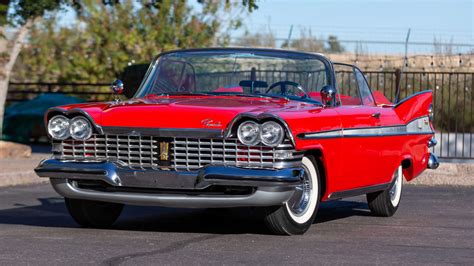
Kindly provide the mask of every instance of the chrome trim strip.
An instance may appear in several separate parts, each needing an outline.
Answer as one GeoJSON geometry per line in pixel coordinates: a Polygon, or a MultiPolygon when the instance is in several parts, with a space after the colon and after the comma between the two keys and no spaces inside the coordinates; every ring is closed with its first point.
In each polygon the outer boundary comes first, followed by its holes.
{"type": "Polygon", "coordinates": [[[387,126],[377,127],[352,128],[318,132],[307,133],[299,134],[298,137],[305,140],[308,139],[323,139],[330,138],[353,137],[381,137],[396,136],[417,135],[434,134],[434,133],[430,126],[429,119],[426,115],[415,119],[411,121],[406,125],[387,126]]]}
{"type": "Polygon", "coordinates": [[[303,139],[316,139],[335,138],[339,138],[343,137],[343,133],[342,129],[338,129],[340,130],[334,130],[324,131],[312,133],[303,133],[298,135],[298,138],[303,139]]]}

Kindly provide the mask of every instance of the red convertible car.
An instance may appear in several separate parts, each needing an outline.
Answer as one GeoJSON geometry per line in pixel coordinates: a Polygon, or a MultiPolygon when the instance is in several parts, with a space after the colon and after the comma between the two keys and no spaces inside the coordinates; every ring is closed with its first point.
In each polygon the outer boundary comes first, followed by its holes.
{"type": "Polygon", "coordinates": [[[321,54],[268,49],[217,48],[172,51],[160,54],[150,65],[141,84],[131,99],[121,101],[119,95],[123,90],[123,83],[117,80],[112,87],[116,95],[116,101],[67,105],[49,109],[45,116],[48,133],[52,141],[53,158],[42,161],[35,171],[41,177],[48,177],[56,191],[65,198],[67,208],[78,225],[93,227],[109,227],[118,219],[124,204],[190,208],[258,207],[264,214],[265,223],[274,234],[303,234],[314,221],[320,202],[366,194],[369,209],[377,216],[392,216],[399,206],[402,194],[403,176],[408,182],[428,168],[438,168],[438,160],[428,149],[436,144],[432,122],[432,91],[423,91],[393,104],[379,92],[372,92],[363,74],[356,66],[334,63],[321,54]]]}

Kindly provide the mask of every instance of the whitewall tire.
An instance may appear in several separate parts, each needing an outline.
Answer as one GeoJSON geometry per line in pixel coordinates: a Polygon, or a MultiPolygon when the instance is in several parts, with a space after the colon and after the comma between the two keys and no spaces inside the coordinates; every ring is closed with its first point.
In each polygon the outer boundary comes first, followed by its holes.
{"type": "Polygon", "coordinates": [[[283,235],[289,235],[302,234],[307,231],[313,222],[316,216],[320,201],[320,176],[316,161],[313,156],[305,156],[302,160],[302,165],[305,172],[302,184],[296,187],[293,196],[283,205],[276,208],[268,208],[265,220],[266,225],[273,233],[283,235]]]}
{"type": "Polygon", "coordinates": [[[402,194],[403,182],[403,175],[402,166],[400,165],[394,173],[392,181],[390,185],[386,190],[367,194],[367,199],[369,208],[373,214],[378,216],[389,217],[394,215],[398,208],[400,204],[402,194]]]}

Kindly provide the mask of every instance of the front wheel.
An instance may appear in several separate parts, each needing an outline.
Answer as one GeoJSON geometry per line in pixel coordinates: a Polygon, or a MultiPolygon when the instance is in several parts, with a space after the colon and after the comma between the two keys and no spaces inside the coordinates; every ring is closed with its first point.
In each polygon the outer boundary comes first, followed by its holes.
{"type": "Polygon", "coordinates": [[[369,208],[373,214],[377,216],[388,217],[393,216],[397,210],[399,206],[402,194],[403,180],[402,166],[400,165],[397,169],[394,174],[393,180],[389,188],[383,191],[366,194],[369,208]]]}
{"type": "Polygon", "coordinates": [[[265,218],[265,222],[267,226],[273,233],[281,235],[291,235],[302,234],[306,232],[314,221],[320,202],[320,177],[316,161],[313,156],[307,156],[302,159],[302,161],[304,172],[304,179],[302,184],[295,188],[295,191],[292,197],[282,206],[274,208],[267,208],[267,213],[265,218]]]}
{"type": "Polygon", "coordinates": [[[121,213],[124,206],[123,204],[84,200],[65,198],[65,203],[68,210],[70,214],[77,224],[83,227],[102,228],[108,228],[117,220],[121,213]]]}

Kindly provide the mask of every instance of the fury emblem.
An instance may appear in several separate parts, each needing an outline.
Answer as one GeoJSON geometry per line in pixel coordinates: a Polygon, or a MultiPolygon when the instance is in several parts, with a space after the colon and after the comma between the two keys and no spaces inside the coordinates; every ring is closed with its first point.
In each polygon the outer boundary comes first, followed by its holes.
{"type": "Polygon", "coordinates": [[[201,122],[201,124],[207,127],[220,127],[221,125],[220,121],[215,121],[211,119],[203,119],[201,122]]]}
{"type": "Polygon", "coordinates": [[[168,156],[169,147],[169,143],[167,142],[160,142],[160,160],[164,161],[168,160],[169,154],[168,156]]]}

